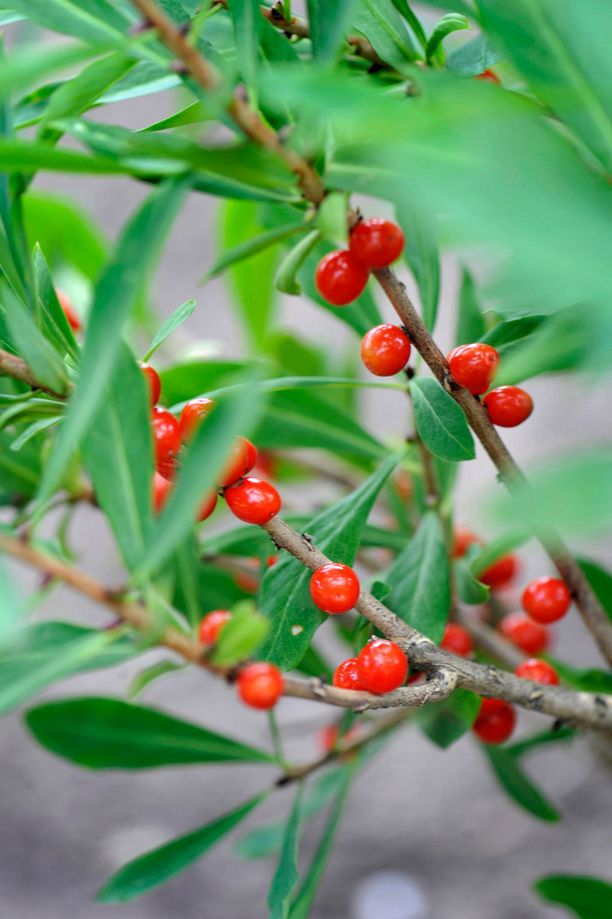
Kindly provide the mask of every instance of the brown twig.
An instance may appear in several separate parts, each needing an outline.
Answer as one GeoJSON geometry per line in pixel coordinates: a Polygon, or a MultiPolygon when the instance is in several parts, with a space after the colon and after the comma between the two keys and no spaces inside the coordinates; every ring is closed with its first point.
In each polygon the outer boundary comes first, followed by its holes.
{"type": "Polygon", "coordinates": [[[60,393],[48,387],[40,382],[34,375],[26,363],[23,359],[3,349],[0,349],[0,376],[8,376],[27,384],[33,389],[39,390],[58,399],[66,399],[66,392],[60,393]]]}

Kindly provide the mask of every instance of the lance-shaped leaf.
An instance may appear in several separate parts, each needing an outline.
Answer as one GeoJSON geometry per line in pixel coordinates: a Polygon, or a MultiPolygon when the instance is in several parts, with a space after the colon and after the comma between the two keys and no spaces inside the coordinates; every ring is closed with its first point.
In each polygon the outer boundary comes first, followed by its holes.
{"type": "Polygon", "coordinates": [[[196,300],[188,300],[177,308],[162,324],[154,336],[151,345],[144,356],[143,360],[148,361],[161,344],[189,318],[195,310],[196,304],[196,300]]]}
{"type": "Polygon", "coordinates": [[[570,910],[580,919],[607,919],[610,914],[610,906],[612,902],[612,884],[605,880],[593,877],[577,875],[551,875],[542,878],[535,882],[534,889],[546,901],[566,907],[570,910]]]}
{"type": "Polygon", "coordinates": [[[308,0],[307,5],[310,31],[315,59],[321,63],[325,64],[333,62],[340,48],[347,28],[356,5],[356,0],[337,0],[332,4],[322,0],[308,0]]]}
{"type": "Polygon", "coordinates": [[[273,878],[268,897],[269,915],[270,919],[287,919],[289,911],[291,895],[299,879],[297,865],[298,843],[301,814],[302,786],[300,783],[296,792],[292,809],[286,824],[277,867],[273,878]]]}
{"type": "Polygon", "coordinates": [[[507,749],[482,744],[482,748],[497,779],[501,786],[515,803],[538,819],[549,822],[555,822],[561,819],[560,814],[523,770],[518,761],[507,749]]]}
{"type": "Polygon", "coordinates": [[[429,451],[439,458],[455,462],[472,459],[476,456],[473,439],[465,416],[462,409],[437,381],[430,378],[415,378],[410,385],[414,408],[415,421],[418,434],[429,451]]]}
{"type": "Polygon", "coordinates": [[[61,394],[66,392],[68,380],[66,370],[61,357],[36,323],[34,318],[5,284],[0,292],[4,310],[4,314],[12,339],[38,381],[45,386],[61,394]]]}

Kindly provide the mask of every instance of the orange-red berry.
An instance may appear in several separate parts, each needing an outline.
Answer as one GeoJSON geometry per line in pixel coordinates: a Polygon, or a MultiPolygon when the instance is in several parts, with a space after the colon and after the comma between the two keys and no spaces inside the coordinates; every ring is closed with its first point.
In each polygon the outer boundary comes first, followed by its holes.
{"type": "Polygon", "coordinates": [[[214,400],[204,397],[199,397],[186,402],[182,410],[179,423],[182,441],[187,442],[192,438],[200,424],[208,415],[215,406],[214,400]]]}
{"type": "Polygon", "coordinates": [[[454,530],[453,536],[452,557],[456,559],[464,557],[471,545],[476,544],[481,544],[480,538],[471,531],[458,525],[454,530]]]}
{"type": "Polygon", "coordinates": [[[375,694],[383,694],[393,691],[404,684],[408,675],[408,661],[404,653],[398,645],[386,639],[374,638],[367,643],[357,657],[357,673],[362,686],[368,691],[375,694]]]}
{"type": "Polygon", "coordinates": [[[541,653],[549,647],[550,639],[550,633],[547,628],[520,612],[515,612],[505,616],[499,624],[499,630],[507,639],[527,654],[534,655],[541,653]]]}
{"type": "Polygon", "coordinates": [[[168,498],[173,485],[171,481],[165,478],[155,470],[153,478],[153,485],[152,489],[153,499],[153,508],[156,513],[160,513],[164,506],[168,498]]]}
{"type": "Polygon", "coordinates": [[[361,682],[358,673],[358,661],[355,656],[344,661],[337,667],[333,677],[333,685],[338,688],[358,691],[362,691],[364,687],[361,682]]]}
{"type": "Polygon", "coordinates": [[[350,251],[339,250],[330,253],[321,260],[316,270],[316,287],[322,298],[331,304],[337,306],[344,306],[356,300],[366,287],[369,275],[368,270],[350,251]]]}
{"type": "Polygon", "coordinates": [[[349,249],[363,265],[372,270],[381,269],[388,266],[398,259],[402,253],[405,241],[403,232],[399,226],[392,221],[382,218],[370,218],[359,222],[350,233],[349,249]]]}
{"type": "Polygon", "coordinates": [[[340,741],[347,743],[356,739],[359,734],[359,727],[356,725],[349,729],[344,735],[340,735],[340,731],[338,725],[334,724],[329,724],[320,731],[318,739],[320,746],[324,752],[328,752],[334,749],[340,741]]]}
{"type": "Polygon", "coordinates": [[[390,324],[382,324],[370,330],[363,338],[361,344],[361,358],[366,368],[372,373],[379,376],[392,376],[404,369],[410,357],[411,345],[409,337],[400,327],[390,324]]]}
{"type": "Polygon", "coordinates": [[[547,662],[536,658],[530,658],[517,666],[514,672],[517,677],[533,681],[545,685],[557,685],[559,682],[559,677],[554,667],[547,662]]]}
{"type": "Polygon", "coordinates": [[[140,368],[146,379],[150,390],[151,406],[156,406],[159,400],[161,393],[161,383],[159,375],[153,367],[145,363],[140,363],[140,368]]]}
{"type": "Polygon", "coordinates": [[[460,625],[453,623],[448,623],[445,628],[444,634],[441,642],[440,647],[459,656],[467,657],[473,652],[473,641],[468,631],[460,625]]]}
{"type": "Polygon", "coordinates": [[[251,471],[257,460],[257,452],[253,444],[244,437],[238,437],[232,446],[219,481],[220,486],[225,487],[231,486],[244,476],[251,471]]]}
{"type": "Polygon", "coordinates": [[[483,699],[481,705],[479,713],[473,725],[473,730],[482,742],[489,744],[501,744],[512,735],[516,722],[516,714],[514,708],[505,701],[497,699],[483,699]]]}
{"type": "Polygon", "coordinates": [[[546,624],[559,620],[568,613],[571,603],[571,594],[567,586],[561,579],[549,577],[541,577],[530,582],[525,589],[522,596],[522,604],[524,609],[532,619],[539,623],[546,624]]]}
{"type": "Polygon", "coordinates": [[[80,319],[73,306],[68,294],[64,291],[58,288],[56,291],[56,295],[68,323],[74,333],[77,333],[81,331],[82,325],[80,319]]]}
{"type": "Polygon", "coordinates": [[[492,424],[503,427],[512,427],[522,424],[533,412],[533,400],[527,392],[515,386],[503,386],[492,390],[483,398],[483,403],[487,411],[492,424]]]}
{"type": "Polygon", "coordinates": [[[165,477],[170,478],[175,470],[176,459],[181,447],[180,429],[177,419],[168,411],[155,405],[152,416],[152,427],[154,439],[156,468],[165,477]]]}
{"type": "Polygon", "coordinates": [[[217,493],[213,491],[205,498],[200,507],[197,516],[197,521],[202,522],[209,518],[216,508],[218,497],[217,493]]]}
{"type": "Polygon", "coordinates": [[[281,499],[277,490],[269,483],[253,477],[249,477],[226,489],[225,496],[229,508],[238,518],[244,522],[261,526],[270,521],[281,509],[281,499]]]}
{"type": "Polygon", "coordinates": [[[496,561],[483,572],[478,575],[478,579],[493,590],[501,589],[509,585],[514,578],[518,570],[518,561],[515,555],[509,554],[500,558],[496,561]]]}
{"type": "Polygon", "coordinates": [[[354,607],[359,597],[360,585],[358,577],[352,568],[346,565],[338,563],[330,563],[319,568],[312,575],[310,583],[310,591],[311,597],[316,606],[323,611],[332,614],[344,614],[354,607]]]}
{"type": "Polygon", "coordinates": [[[274,665],[262,662],[249,664],[242,668],[237,679],[237,688],[239,696],[243,702],[251,707],[259,709],[269,709],[274,707],[283,693],[284,683],[282,674],[274,665]]]}
{"type": "Polygon", "coordinates": [[[474,343],[460,346],[452,350],[447,357],[451,374],[457,384],[469,390],[472,394],[477,395],[485,393],[489,387],[497,370],[499,363],[499,355],[496,349],[486,343],[474,343]]]}
{"type": "Polygon", "coordinates": [[[214,610],[209,613],[201,620],[198,631],[198,636],[199,640],[202,644],[211,646],[215,644],[223,627],[232,617],[232,613],[227,610],[214,610]]]}
{"type": "Polygon", "coordinates": [[[500,84],[501,82],[495,73],[490,69],[486,69],[481,73],[476,76],[476,79],[491,82],[495,84],[500,84]]]}

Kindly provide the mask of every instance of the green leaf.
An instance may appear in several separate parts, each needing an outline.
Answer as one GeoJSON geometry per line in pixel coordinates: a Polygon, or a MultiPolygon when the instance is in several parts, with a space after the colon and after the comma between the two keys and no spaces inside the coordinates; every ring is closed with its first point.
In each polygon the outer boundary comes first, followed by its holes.
{"type": "Polygon", "coordinates": [[[594,668],[579,668],[573,667],[547,654],[547,658],[554,666],[562,680],[571,686],[581,691],[602,694],[612,694],[612,673],[594,668]]]}
{"type": "Polygon", "coordinates": [[[87,279],[94,281],[98,276],[103,266],[106,255],[107,244],[94,222],[75,203],[64,197],[36,189],[23,196],[24,219],[28,237],[32,246],[37,242],[51,264],[67,263],[80,271],[87,279]]]}
{"type": "Polygon", "coordinates": [[[478,714],[481,702],[480,698],[473,693],[459,688],[447,699],[439,703],[428,705],[418,711],[417,716],[419,724],[423,732],[434,744],[443,749],[447,749],[469,731],[478,714]]]}
{"type": "Polygon", "coordinates": [[[186,835],[177,838],[159,848],[150,851],[123,866],[119,871],[110,878],[97,895],[97,901],[106,903],[128,902],[162,884],[191,865],[240,823],[265,798],[265,793],[256,796],[244,804],[214,821],[186,835]]]}
{"type": "Polygon", "coordinates": [[[30,444],[17,454],[11,451],[13,436],[0,431],[0,494],[13,499],[15,495],[30,497],[35,491],[39,483],[42,470],[41,463],[40,450],[34,444],[30,444]]]}
{"type": "Polygon", "coordinates": [[[192,315],[197,305],[195,300],[187,300],[176,309],[161,325],[155,335],[149,348],[143,358],[143,361],[147,362],[163,342],[192,315]]]}
{"type": "Polygon", "coordinates": [[[281,292],[292,295],[301,295],[302,289],[296,278],[297,273],[321,238],[321,230],[315,229],[310,232],[294,246],[284,257],[278,267],[274,280],[274,287],[281,292]]]}
{"type": "Polygon", "coordinates": [[[52,121],[79,115],[87,110],[122,77],[136,64],[136,60],[119,53],[114,53],[88,65],[82,72],[63,83],[52,95],[42,120],[43,128],[52,121]]]}
{"type": "Polygon", "coordinates": [[[438,310],[440,287],[440,264],[438,248],[434,233],[430,223],[422,213],[415,209],[410,210],[403,208],[398,211],[398,216],[406,237],[407,243],[404,251],[405,257],[417,283],[422,307],[423,320],[430,331],[434,330],[438,310]]]}
{"type": "Polygon", "coordinates": [[[188,665],[176,663],[169,660],[163,660],[140,671],[132,680],[127,691],[127,696],[130,701],[134,700],[138,696],[153,682],[168,674],[173,674],[181,671],[187,669],[188,665]]]}
{"type": "MultiPolygon", "coordinates": [[[[604,317],[599,309],[585,305],[577,317],[575,309],[562,310],[552,317],[533,324],[532,328],[514,328],[517,332],[528,331],[517,341],[516,346],[506,350],[501,367],[496,377],[496,385],[513,385],[531,377],[547,373],[571,370],[589,360],[592,350],[598,347],[597,337],[602,334],[600,322],[604,317]]],[[[608,347],[605,340],[598,345],[608,347]]],[[[604,337],[608,335],[604,325],[604,337]]]]}
{"type": "Polygon", "coordinates": [[[479,35],[455,48],[447,54],[446,65],[449,70],[466,76],[477,76],[497,63],[502,59],[502,55],[492,48],[485,35],[479,35]]]}
{"type": "Polygon", "coordinates": [[[327,3],[326,0],[307,0],[308,17],[314,56],[317,61],[322,64],[330,64],[336,59],[355,7],[355,0],[337,0],[332,4],[327,3]]]}
{"type": "Polygon", "coordinates": [[[102,157],[93,157],[73,150],[52,148],[47,144],[21,140],[0,138],[0,167],[3,171],[14,172],[34,171],[39,170],[101,175],[140,174],[150,170],[150,165],[139,170],[137,164],[124,164],[102,157]]]}
{"type": "Polygon", "coordinates": [[[431,510],[425,514],[415,535],[397,558],[385,577],[385,581],[393,589],[386,603],[398,616],[436,642],[441,640],[447,620],[451,602],[449,564],[444,532],[438,515],[431,510]]]}
{"type": "Polygon", "coordinates": [[[325,197],[318,210],[316,219],[317,225],[321,233],[322,238],[333,245],[344,249],[348,248],[348,222],[347,218],[348,200],[346,193],[331,192],[325,197]]]}
{"type": "Polygon", "coordinates": [[[393,4],[411,27],[414,34],[424,49],[427,43],[426,34],[420,21],[411,8],[407,0],[392,0],[393,4]]]}
{"type": "Polygon", "coordinates": [[[196,725],[172,717],[155,709],[127,703],[118,699],[95,697],[82,697],[45,703],[28,711],[25,717],[28,727],[38,742],[48,750],[75,764],[92,769],[148,769],[163,766],[218,762],[244,762],[259,763],[274,762],[274,757],[262,751],[196,725]]]}
{"type": "Polygon", "coordinates": [[[68,379],[62,359],[37,325],[32,316],[14,295],[5,285],[1,291],[4,317],[16,346],[39,382],[60,394],[67,392],[68,379]]]}
{"type": "Polygon", "coordinates": [[[459,298],[457,324],[455,339],[455,344],[460,345],[482,340],[486,329],[485,322],[478,299],[473,278],[470,272],[464,267],[462,271],[462,277],[459,298]]]}
{"type": "Polygon", "coordinates": [[[250,657],[261,644],[267,635],[270,625],[269,620],[260,614],[250,609],[235,609],[232,615],[232,619],[225,624],[216,643],[212,659],[214,664],[223,667],[231,666],[250,657]]]}
{"type": "Polygon", "coordinates": [[[380,58],[390,65],[402,71],[406,71],[406,65],[418,56],[410,35],[406,29],[404,21],[391,0],[359,0],[358,10],[351,20],[351,26],[367,38],[380,58]]]}
{"type": "Polygon", "coordinates": [[[0,65],[0,100],[8,99],[12,95],[23,91],[48,76],[59,71],[64,70],[91,57],[93,53],[92,49],[73,45],[55,45],[43,46],[38,44],[28,47],[20,47],[19,52],[3,59],[0,65]]]}
{"type": "MultiPolygon", "coordinates": [[[[260,608],[271,620],[271,630],[259,654],[261,658],[275,663],[285,671],[297,665],[303,656],[315,631],[325,618],[314,605],[310,597],[309,588],[311,574],[298,560],[286,556],[267,572],[262,583],[260,595],[260,608]]],[[[362,530],[379,493],[398,461],[398,456],[391,456],[355,492],[317,515],[306,528],[316,545],[334,561],[352,565],[360,544],[362,530]]]]}
{"type": "Polygon", "coordinates": [[[600,565],[589,559],[581,558],[579,563],[590,584],[598,599],[612,620],[612,574],[600,565]]]}
{"type": "Polygon", "coordinates": [[[506,750],[502,748],[483,744],[482,748],[488,759],[490,766],[502,787],[513,801],[526,811],[542,821],[555,822],[561,819],[561,815],[523,771],[515,758],[506,750]]]}
{"type": "Polygon", "coordinates": [[[547,746],[567,742],[575,738],[577,733],[575,729],[565,726],[561,727],[539,732],[531,736],[510,745],[505,748],[508,753],[515,758],[519,758],[526,754],[542,746],[547,746]]]}
{"type": "Polygon", "coordinates": [[[38,319],[47,339],[52,343],[59,355],[69,354],[73,361],[78,362],[79,350],[76,344],[75,337],[57,297],[46,260],[39,245],[35,245],[32,262],[38,319]]]}
{"type": "Polygon", "coordinates": [[[108,518],[126,566],[131,571],[141,559],[150,538],[152,523],[153,448],[150,419],[150,393],[146,379],[136,364],[128,348],[124,345],[121,350],[107,394],[82,442],[84,464],[90,476],[98,504],[108,518]]]}
{"type": "Polygon", "coordinates": [[[88,326],[77,385],[69,404],[66,416],[46,465],[39,493],[39,509],[54,491],[69,460],[77,445],[86,435],[106,394],[121,348],[121,332],[128,317],[137,302],[156,263],[164,237],[178,209],[186,189],[183,181],[167,184],[153,191],[122,233],[113,256],[97,287],[88,326]]]}
{"type": "Polygon", "coordinates": [[[464,16],[456,13],[449,13],[440,19],[434,28],[427,43],[426,50],[426,55],[427,61],[431,61],[441,46],[444,39],[453,32],[470,28],[470,23],[464,16]]]}
{"type": "Polygon", "coordinates": [[[302,787],[300,782],[295,795],[294,803],[286,825],[277,867],[273,878],[268,897],[269,919],[287,919],[289,912],[291,895],[299,880],[297,864],[299,828],[301,815],[302,787]]]}
{"type": "MultiPolygon", "coordinates": [[[[4,558],[0,556],[0,647],[10,646],[10,641],[23,617],[24,612],[22,600],[17,591],[11,575],[5,563],[4,558]]],[[[0,687],[2,680],[2,659],[0,654],[0,687]]]]}
{"type": "Polygon", "coordinates": [[[21,14],[29,20],[51,31],[68,34],[87,42],[116,41],[122,38],[122,34],[133,20],[129,19],[109,0],[89,0],[85,6],[76,0],[10,0],[11,9],[21,14]]]}
{"type": "Polygon", "coordinates": [[[456,560],[453,567],[458,591],[461,598],[464,602],[470,605],[479,605],[487,602],[490,595],[490,590],[486,585],[479,581],[473,572],[471,566],[471,561],[465,558],[456,560]]]}
{"type": "Polygon", "coordinates": [[[256,87],[258,60],[258,48],[262,19],[259,6],[259,0],[234,0],[229,6],[234,30],[238,66],[242,77],[249,91],[250,100],[253,107],[257,107],[257,98],[256,87]]]}
{"type": "Polygon", "coordinates": [[[416,378],[410,382],[410,391],[413,399],[415,422],[418,434],[426,447],[433,455],[445,460],[456,462],[473,459],[475,455],[474,441],[462,409],[436,380],[429,378],[416,378]]]}
{"type": "MultiPolygon", "coordinates": [[[[264,251],[277,243],[307,229],[303,221],[302,221],[297,223],[284,224],[250,238],[222,253],[217,259],[205,276],[205,281],[218,276],[228,268],[238,263],[246,260],[264,251]]],[[[231,208],[235,210],[237,206],[235,202],[230,205],[229,201],[225,206],[226,211],[231,208]]],[[[239,230],[243,231],[245,227],[241,225],[239,230]]],[[[239,206],[244,209],[244,203],[239,206]]]]}
{"type": "Polygon", "coordinates": [[[534,884],[534,889],[546,901],[566,907],[580,919],[605,919],[609,916],[612,899],[612,883],[593,877],[577,875],[550,875],[537,880],[534,884]]]}

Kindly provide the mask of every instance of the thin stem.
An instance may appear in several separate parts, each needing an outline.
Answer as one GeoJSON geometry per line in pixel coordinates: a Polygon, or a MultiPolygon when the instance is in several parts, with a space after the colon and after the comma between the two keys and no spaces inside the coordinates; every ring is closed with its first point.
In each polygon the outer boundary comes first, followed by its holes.
{"type": "Polygon", "coordinates": [[[0,349],[0,376],[8,376],[27,384],[34,389],[37,389],[50,395],[58,399],[65,399],[66,394],[58,392],[41,383],[32,372],[29,367],[23,359],[3,349],[0,349]]]}
{"type": "Polygon", "coordinates": [[[284,755],[281,735],[278,723],[274,709],[270,709],[268,712],[268,720],[271,738],[274,751],[279,763],[286,764],[286,760],[284,755]]]}

